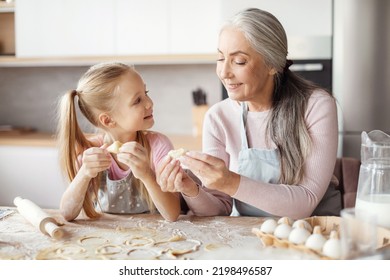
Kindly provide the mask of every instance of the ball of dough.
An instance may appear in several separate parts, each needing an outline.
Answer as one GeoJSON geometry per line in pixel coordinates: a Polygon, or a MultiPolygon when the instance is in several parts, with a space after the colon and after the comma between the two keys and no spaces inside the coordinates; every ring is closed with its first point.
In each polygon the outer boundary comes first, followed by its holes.
{"type": "Polygon", "coordinates": [[[187,152],[189,151],[183,148],[179,148],[181,149],[173,150],[172,150],[168,152],[168,156],[169,156],[176,159],[182,156],[187,152]]]}
{"type": "Polygon", "coordinates": [[[108,152],[116,154],[120,152],[119,151],[120,147],[124,144],[120,143],[122,142],[116,141],[110,145],[107,149],[108,152]]]}

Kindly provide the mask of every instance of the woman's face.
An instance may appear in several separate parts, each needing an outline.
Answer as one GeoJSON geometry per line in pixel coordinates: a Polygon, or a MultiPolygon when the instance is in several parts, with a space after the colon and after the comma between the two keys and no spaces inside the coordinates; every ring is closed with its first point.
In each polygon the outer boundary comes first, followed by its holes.
{"type": "Polygon", "coordinates": [[[219,36],[218,55],[216,73],[224,85],[231,99],[239,101],[248,101],[250,110],[265,110],[270,108],[271,104],[274,83],[273,78],[275,71],[266,66],[263,57],[252,48],[241,31],[232,27],[228,27],[223,30],[219,36]]]}
{"type": "Polygon", "coordinates": [[[146,86],[140,75],[136,72],[129,71],[122,76],[119,83],[115,89],[116,93],[115,94],[117,99],[115,109],[111,115],[112,118],[115,123],[113,132],[118,139],[126,136],[134,134],[134,132],[151,128],[154,124],[153,111],[153,102],[147,94],[146,86]]]}

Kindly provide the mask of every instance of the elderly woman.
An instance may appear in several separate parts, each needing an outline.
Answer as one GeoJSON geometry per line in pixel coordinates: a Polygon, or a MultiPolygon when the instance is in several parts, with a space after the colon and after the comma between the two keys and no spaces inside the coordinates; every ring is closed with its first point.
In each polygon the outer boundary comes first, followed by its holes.
{"type": "Polygon", "coordinates": [[[197,215],[230,215],[234,204],[239,215],[262,216],[288,216],[294,218],[303,218],[312,215],[338,215],[341,208],[341,198],[331,181],[337,155],[338,129],[336,102],[330,93],[288,70],[291,63],[287,58],[288,51],[286,34],[280,22],[270,13],[257,9],[247,9],[237,14],[222,29],[219,36],[218,53],[216,72],[226,89],[229,97],[211,107],[207,113],[204,121],[203,142],[203,153],[189,152],[178,160],[168,158],[161,164],[157,173],[158,181],[170,191],[180,191],[191,211],[197,215]],[[176,168],[181,163],[187,167],[201,182],[196,182],[181,169],[176,168]]]}

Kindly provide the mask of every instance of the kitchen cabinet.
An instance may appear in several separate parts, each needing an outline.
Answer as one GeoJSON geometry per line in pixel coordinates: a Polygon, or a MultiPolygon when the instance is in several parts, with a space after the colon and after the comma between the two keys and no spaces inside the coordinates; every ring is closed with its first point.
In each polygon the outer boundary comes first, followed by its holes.
{"type": "Polygon", "coordinates": [[[146,54],[181,55],[186,54],[190,55],[197,54],[199,55],[216,53],[217,39],[220,23],[220,12],[221,0],[200,0],[196,1],[190,0],[151,0],[145,1],[129,0],[117,0],[116,41],[116,55],[129,55],[146,54]]]}
{"type": "Polygon", "coordinates": [[[221,23],[221,15],[220,10],[222,5],[222,1],[216,0],[211,1],[207,0],[199,0],[195,1],[191,0],[171,0],[171,9],[170,26],[171,44],[170,53],[216,53],[218,35],[221,23]]]}
{"type": "Polygon", "coordinates": [[[55,147],[10,146],[4,145],[0,145],[0,168],[1,172],[0,181],[0,205],[13,206],[13,199],[17,196],[31,199],[39,205],[48,208],[58,208],[61,197],[67,186],[60,171],[58,160],[57,151],[55,147]]]}
{"type": "Polygon", "coordinates": [[[117,55],[161,54],[165,54],[169,53],[169,0],[150,0],[146,1],[132,0],[117,0],[115,27],[114,34],[115,32],[116,49],[113,53],[117,55]]]}
{"type": "Polygon", "coordinates": [[[73,0],[36,0],[32,1],[26,0],[19,0],[15,2],[16,26],[16,57],[23,57],[83,56],[104,55],[110,55],[114,54],[115,48],[114,26],[115,18],[115,6],[104,0],[85,0],[81,1],[73,0]]]}
{"type": "Polygon", "coordinates": [[[105,56],[188,54],[205,54],[215,53],[217,36],[219,27],[219,17],[220,1],[158,0],[139,1],[135,0],[116,0],[108,2],[104,0],[87,0],[83,1],[71,0],[38,0],[34,1],[18,0],[16,4],[16,35],[17,39],[16,54],[18,58],[35,57],[60,57],[105,56]]]}
{"type": "Polygon", "coordinates": [[[64,65],[90,65],[97,62],[116,59],[141,64],[214,63],[219,29],[224,21],[240,10],[250,7],[257,7],[272,12],[283,24],[287,32],[289,43],[289,57],[293,59],[329,59],[332,55],[332,0],[243,0],[239,1],[205,0],[150,0],[146,1],[128,0],[86,0],[82,1],[72,0],[17,0],[15,6],[16,62],[14,57],[0,58],[0,65],[14,65],[21,61],[26,64],[33,65],[38,63],[64,65]]]}

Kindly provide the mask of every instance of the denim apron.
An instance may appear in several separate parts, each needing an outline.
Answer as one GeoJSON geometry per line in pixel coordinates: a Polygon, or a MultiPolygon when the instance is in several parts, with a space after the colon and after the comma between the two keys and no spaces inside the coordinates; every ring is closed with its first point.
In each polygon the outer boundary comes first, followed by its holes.
{"type": "MultiPolygon", "coordinates": [[[[238,173],[241,175],[256,181],[261,181],[267,183],[278,183],[280,175],[280,162],[278,156],[278,149],[261,149],[249,148],[246,132],[246,122],[248,111],[247,103],[243,102],[241,104],[241,124],[240,128],[241,142],[241,151],[239,152],[238,165],[238,173]]],[[[238,215],[251,216],[272,216],[272,215],[246,203],[236,199],[234,199],[234,205],[238,215]]]]}
{"type": "Polygon", "coordinates": [[[109,178],[108,171],[104,171],[103,173],[101,185],[98,192],[98,203],[97,207],[101,206],[100,207],[102,212],[116,214],[134,214],[148,212],[149,210],[146,200],[142,199],[134,184],[135,184],[135,179],[131,171],[125,178],[118,180],[112,180],[109,178]]]}
{"type": "MultiPolygon", "coordinates": [[[[249,148],[246,132],[246,121],[248,112],[248,108],[246,103],[242,101],[241,106],[242,114],[240,131],[241,137],[242,147],[239,154],[238,173],[253,180],[268,183],[277,184],[280,176],[280,161],[277,149],[259,149],[249,148]]],[[[340,191],[335,189],[335,186],[331,183],[322,199],[312,214],[320,216],[324,215],[339,216],[341,208],[341,195],[340,191]]],[[[232,215],[259,216],[273,216],[273,215],[239,200],[234,199],[234,206],[232,215]]]]}

